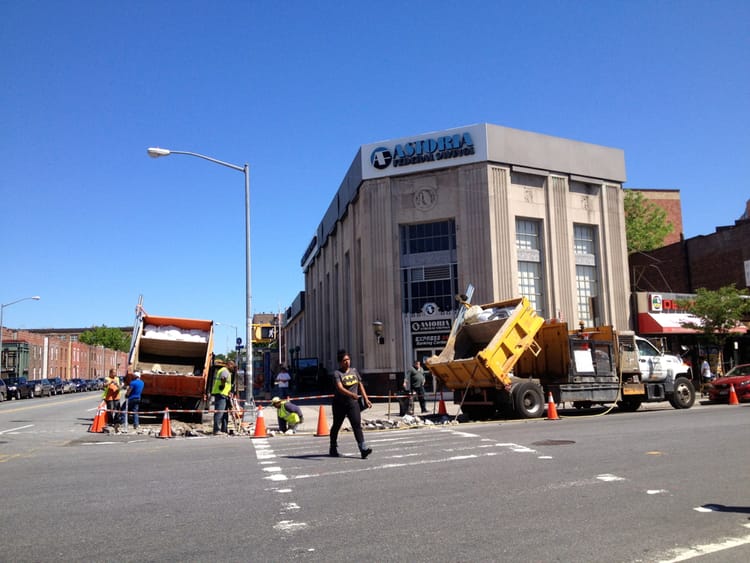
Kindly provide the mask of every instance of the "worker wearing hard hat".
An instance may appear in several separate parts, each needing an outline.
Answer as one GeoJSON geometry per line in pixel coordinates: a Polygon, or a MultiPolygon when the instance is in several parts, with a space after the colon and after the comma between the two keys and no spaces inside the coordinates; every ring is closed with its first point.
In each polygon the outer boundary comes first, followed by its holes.
{"type": "Polygon", "coordinates": [[[304,422],[303,414],[300,408],[288,400],[283,400],[278,397],[273,397],[271,403],[273,407],[277,409],[278,424],[281,432],[286,433],[288,432],[295,433],[298,425],[304,422]]]}

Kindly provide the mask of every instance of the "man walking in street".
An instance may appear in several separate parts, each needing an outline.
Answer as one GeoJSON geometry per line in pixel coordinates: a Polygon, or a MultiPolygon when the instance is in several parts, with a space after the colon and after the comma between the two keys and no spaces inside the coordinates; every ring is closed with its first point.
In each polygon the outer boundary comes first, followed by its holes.
{"type": "Polygon", "coordinates": [[[232,387],[232,376],[235,369],[235,365],[234,361],[230,360],[217,371],[214,377],[212,391],[212,395],[214,399],[214,409],[213,434],[227,433],[228,419],[228,401],[232,387]]]}
{"type": "Polygon", "coordinates": [[[406,389],[407,379],[412,393],[416,393],[421,409],[421,413],[424,414],[428,412],[426,407],[424,390],[425,378],[424,372],[421,366],[421,362],[417,359],[407,372],[407,375],[404,381],[404,386],[406,389]]]}

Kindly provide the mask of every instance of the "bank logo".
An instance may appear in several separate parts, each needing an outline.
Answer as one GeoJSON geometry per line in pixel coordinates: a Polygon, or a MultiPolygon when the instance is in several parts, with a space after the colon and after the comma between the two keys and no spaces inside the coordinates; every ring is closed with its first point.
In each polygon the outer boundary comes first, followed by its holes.
{"type": "Polygon", "coordinates": [[[392,155],[389,149],[385,147],[379,147],[374,149],[370,157],[371,164],[376,168],[380,170],[387,168],[391,164],[392,160],[392,155]]]}
{"type": "Polygon", "coordinates": [[[400,167],[473,155],[475,154],[475,147],[469,131],[464,133],[433,138],[427,138],[396,145],[391,149],[387,147],[378,147],[371,152],[370,159],[371,165],[379,170],[383,170],[390,166],[400,167]]]}

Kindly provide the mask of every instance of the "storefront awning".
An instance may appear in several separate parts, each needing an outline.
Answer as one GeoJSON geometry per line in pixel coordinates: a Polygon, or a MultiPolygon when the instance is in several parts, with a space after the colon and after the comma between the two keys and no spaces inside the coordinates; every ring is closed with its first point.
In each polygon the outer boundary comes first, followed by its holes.
{"type": "MultiPolygon", "coordinates": [[[[638,320],[638,331],[642,334],[693,334],[701,332],[698,330],[684,327],[682,323],[692,323],[698,325],[702,324],[701,318],[688,313],[639,313],[638,320]]],[[[746,333],[748,329],[745,326],[741,325],[730,331],[734,333],[746,333]]]]}

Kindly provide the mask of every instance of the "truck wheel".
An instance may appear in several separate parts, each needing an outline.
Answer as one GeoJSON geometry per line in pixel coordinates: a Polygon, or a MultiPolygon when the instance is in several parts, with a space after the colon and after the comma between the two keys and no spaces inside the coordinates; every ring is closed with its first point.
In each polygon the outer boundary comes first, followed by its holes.
{"type": "Polygon", "coordinates": [[[545,405],[541,388],[536,384],[529,382],[524,382],[514,387],[512,392],[513,396],[514,410],[517,416],[521,418],[537,418],[543,415],[545,405]]]}
{"type": "Polygon", "coordinates": [[[675,379],[674,387],[674,391],[669,398],[670,404],[676,409],[686,409],[693,406],[695,399],[695,390],[693,385],[686,377],[679,377],[675,379]]]}

